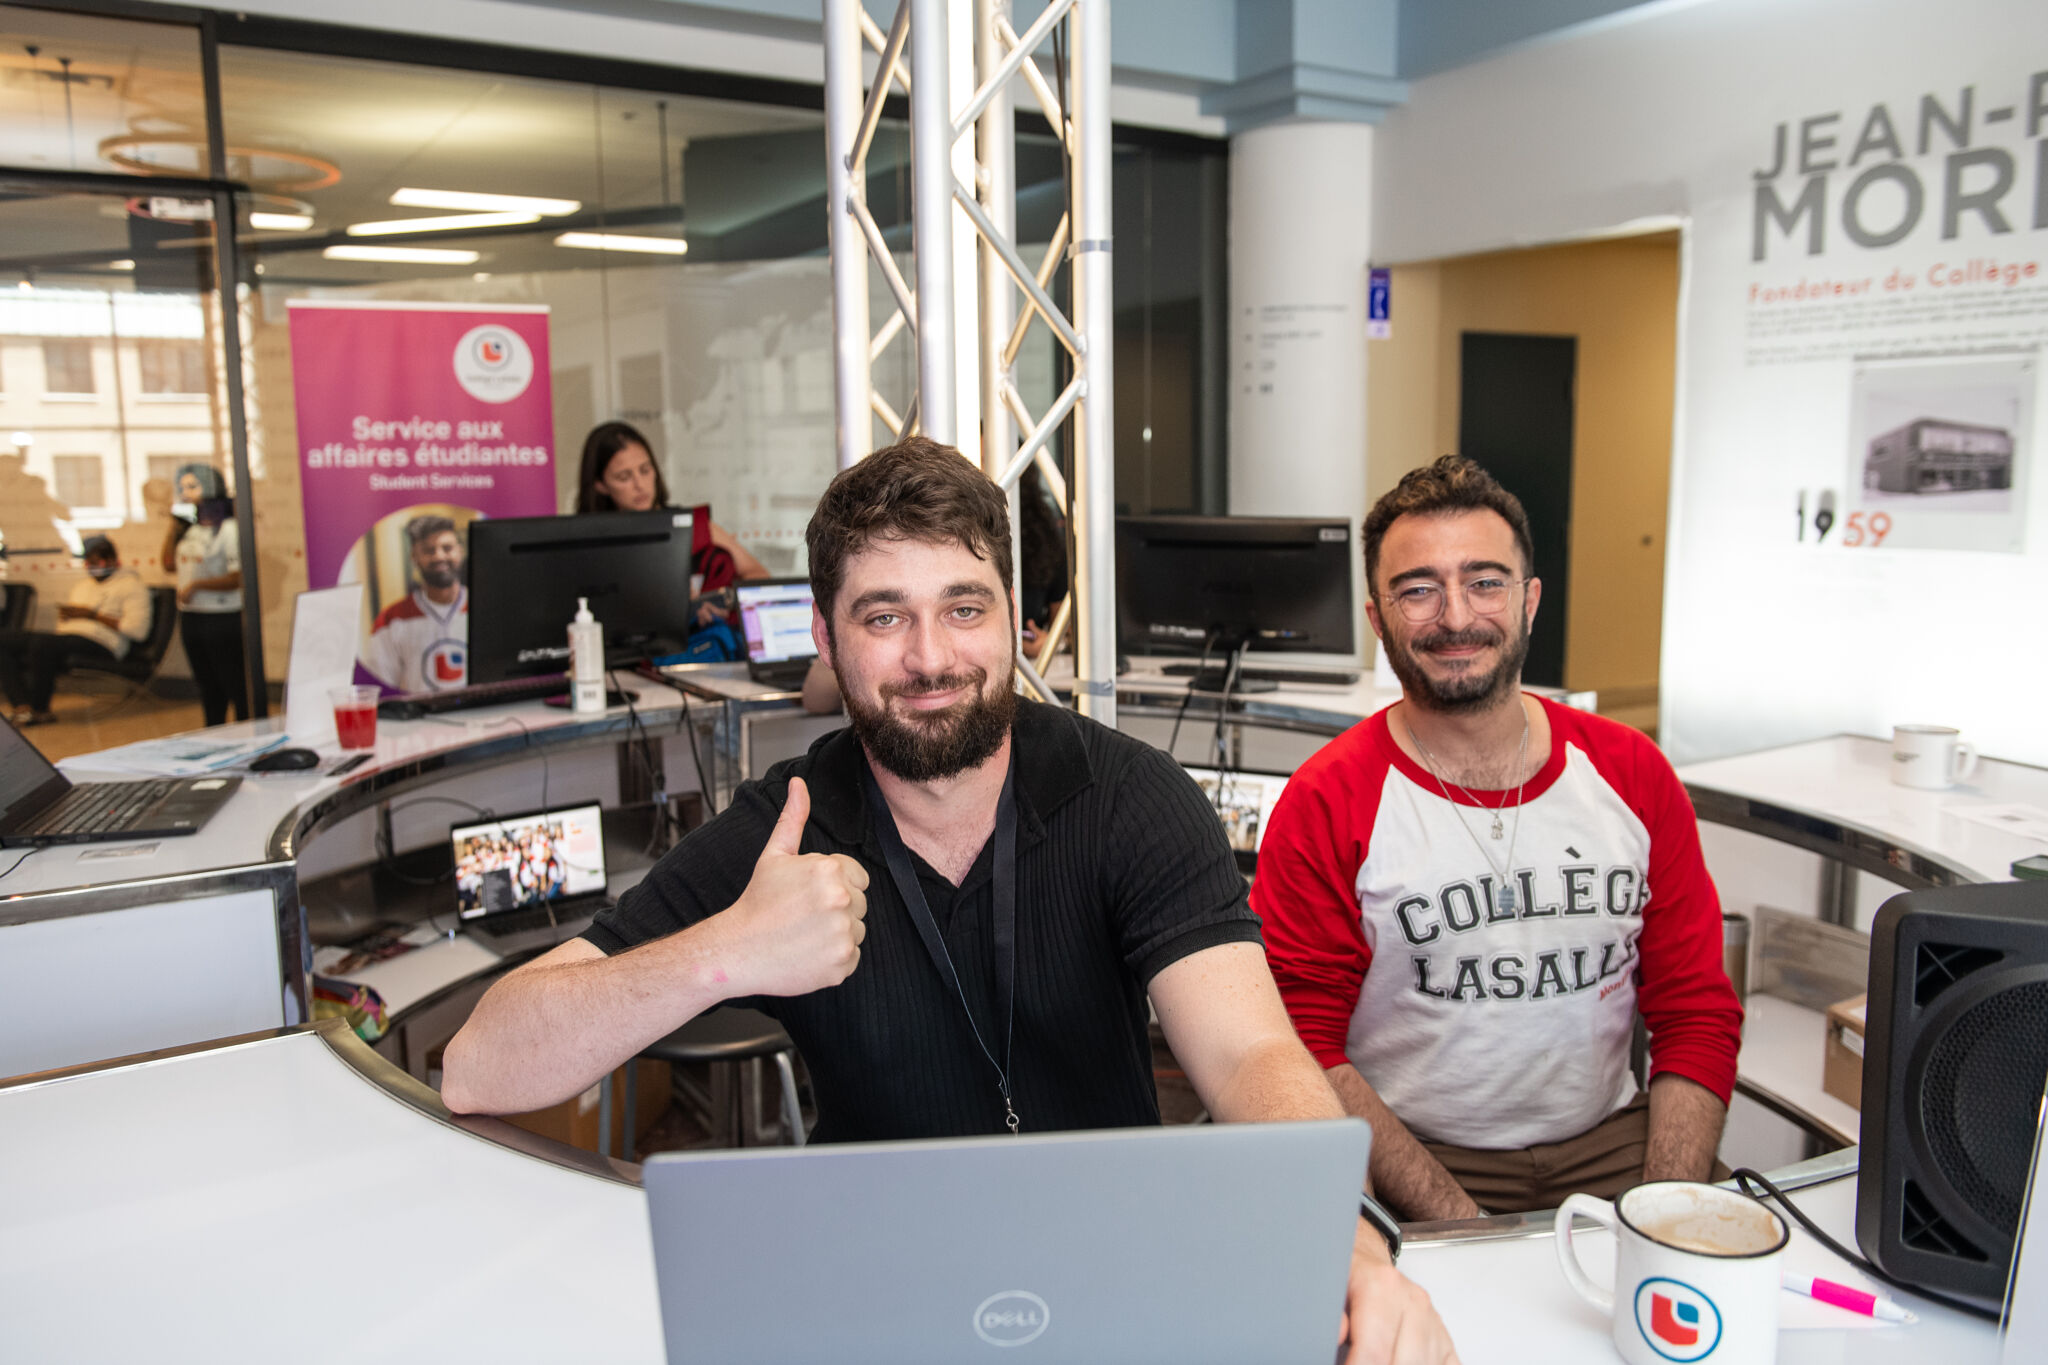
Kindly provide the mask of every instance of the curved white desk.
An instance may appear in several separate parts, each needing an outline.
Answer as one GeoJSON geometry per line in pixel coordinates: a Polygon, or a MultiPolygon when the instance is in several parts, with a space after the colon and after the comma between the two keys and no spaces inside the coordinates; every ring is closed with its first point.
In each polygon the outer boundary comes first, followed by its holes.
{"type": "MultiPolygon", "coordinates": [[[[431,1092],[409,1080],[333,1023],[0,1085],[0,1359],[253,1361],[460,1360],[659,1362],[664,1357],[644,1202],[630,1167],[577,1156],[489,1120],[451,1119],[431,1092]]],[[[1417,1228],[1401,1265],[1437,1302],[1467,1365],[1610,1360],[1603,1320],[1563,1285],[1546,1219],[1507,1219],[1417,1228]]],[[[1924,1319],[1914,1328],[1865,1329],[1855,1318],[1782,1336],[1780,1361],[1993,1364],[1998,1344],[1991,1326],[1903,1296],[1924,1319]]],[[[1848,1238],[1855,1200],[1848,1152],[1784,1175],[1821,1181],[1794,1194],[1834,1234],[1848,1238]]],[[[1795,1231],[1794,1264],[1847,1281],[1857,1277],[1795,1231]]],[[[1603,1232],[1579,1237],[1596,1276],[1612,1249],[1603,1232]]],[[[1829,1323],[1810,1303],[1801,1316],[1829,1323]]]]}

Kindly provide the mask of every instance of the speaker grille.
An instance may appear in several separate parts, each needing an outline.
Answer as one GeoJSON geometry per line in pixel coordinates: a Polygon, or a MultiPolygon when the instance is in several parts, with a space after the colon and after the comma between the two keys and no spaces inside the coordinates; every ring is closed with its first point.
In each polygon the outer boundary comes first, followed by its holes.
{"type": "Polygon", "coordinates": [[[2015,1235],[2029,1171],[2035,1128],[2048,1071],[2048,981],[2036,981],[1998,992],[1965,1011],[1953,1026],[1936,1040],[1928,1056],[1921,1117],[1935,1165],[1976,1214],[2008,1237],[2015,1235]]]}

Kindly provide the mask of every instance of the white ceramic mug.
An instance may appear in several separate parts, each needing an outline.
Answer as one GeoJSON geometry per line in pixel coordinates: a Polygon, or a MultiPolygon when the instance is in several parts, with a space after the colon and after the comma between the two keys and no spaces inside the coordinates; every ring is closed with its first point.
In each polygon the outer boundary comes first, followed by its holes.
{"type": "Polygon", "coordinates": [[[1958,730],[1952,727],[1903,723],[1894,727],[1891,776],[1896,784],[1923,790],[1942,790],[1968,779],[1976,770],[1979,756],[1973,747],[1960,741],[1958,730]]]}
{"type": "Polygon", "coordinates": [[[1558,1260],[1569,1283],[1582,1296],[1612,1316],[1612,1336],[1621,1357],[1632,1365],[1666,1365],[1670,1362],[1711,1362],[1715,1365],[1768,1365],[1776,1359],[1782,1250],[1790,1239],[1786,1223],[1759,1201],[1734,1191],[1687,1181],[1663,1181],[1636,1186],[1612,1203],[1583,1194],[1570,1195],[1555,1215],[1558,1260]],[[1613,1230],[1617,1244],[1614,1289],[1594,1285],[1579,1262],[1570,1231],[1576,1214],[1613,1230]]]}

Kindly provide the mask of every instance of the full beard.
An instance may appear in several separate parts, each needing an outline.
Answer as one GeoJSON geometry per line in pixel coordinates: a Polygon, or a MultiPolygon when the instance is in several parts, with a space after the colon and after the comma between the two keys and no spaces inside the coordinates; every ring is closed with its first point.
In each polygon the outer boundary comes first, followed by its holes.
{"type": "Polygon", "coordinates": [[[927,782],[951,778],[988,760],[1000,747],[1011,728],[1017,705],[1016,692],[1007,685],[988,691],[986,670],[963,674],[951,674],[881,687],[880,705],[872,706],[849,689],[843,695],[851,726],[874,762],[907,782],[927,782]],[[892,698],[941,692],[972,684],[973,696],[942,711],[907,720],[888,709],[892,698]]]}
{"type": "Polygon", "coordinates": [[[459,578],[459,571],[448,567],[438,565],[422,569],[418,571],[425,585],[436,590],[444,590],[456,585],[459,578]]]}
{"type": "Polygon", "coordinates": [[[1390,665],[1410,699],[1430,710],[1452,714],[1467,714],[1487,710],[1517,690],[1529,646],[1529,633],[1525,620],[1517,616],[1518,628],[1511,632],[1498,630],[1433,631],[1402,643],[1389,638],[1382,641],[1390,665]],[[1441,680],[1433,678],[1422,667],[1420,655],[1433,648],[1496,645],[1501,649],[1495,667],[1483,673],[1463,671],[1441,680]]]}

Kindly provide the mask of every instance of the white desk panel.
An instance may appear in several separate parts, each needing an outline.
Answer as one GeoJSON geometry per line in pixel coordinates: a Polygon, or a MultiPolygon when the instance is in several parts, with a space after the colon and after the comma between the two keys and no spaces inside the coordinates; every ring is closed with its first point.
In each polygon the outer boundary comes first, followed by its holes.
{"type": "Polygon", "coordinates": [[[1860,1111],[1822,1089],[1827,1015],[1769,995],[1752,994],[1743,1001],[1746,1016],[1738,1063],[1739,1077],[1790,1103],[1832,1128],[1852,1145],[1860,1139],[1860,1111]]]}
{"type": "Polygon", "coordinates": [[[1839,736],[1685,766],[1677,771],[1685,783],[1827,819],[1880,836],[1958,870],[1977,881],[2010,881],[2013,860],[2048,852],[2048,845],[2001,831],[1957,814],[1961,809],[1989,804],[2024,804],[2048,811],[2048,770],[1986,758],[1971,782],[1938,793],[1907,788],[1891,782],[1890,741],[1857,736],[1839,736]]]}
{"type": "Polygon", "coordinates": [[[664,1357],[644,1201],[641,1191],[520,1154],[441,1123],[384,1093],[334,1055],[316,1034],[301,1033],[0,1092],[0,1360],[333,1361],[448,1360],[660,1362],[664,1357]]]}

